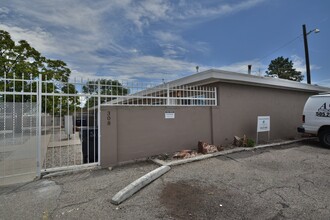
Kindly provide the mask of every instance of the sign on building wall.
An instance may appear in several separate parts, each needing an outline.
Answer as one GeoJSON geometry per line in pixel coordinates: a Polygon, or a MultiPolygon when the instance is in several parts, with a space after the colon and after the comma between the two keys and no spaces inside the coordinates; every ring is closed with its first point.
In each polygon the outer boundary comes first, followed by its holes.
{"type": "Polygon", "coordinates": [[[270,138],[270,116],[258,116],[257,119],[257,129],[256,144],[258,144],[258,133],[261,132],[268,132],[268,142],[270,138]]]}
{"type": "Polygon", "coordinates": [[[263,132],[270,131],[270,116],[258,116],[257,131],[258,132],[263,132]]]}
{"type": "Polygon", "coordinates": [[[174,119],[175,117],[175,113],[173,112],[165,112],[165,119],[174,119]]]}

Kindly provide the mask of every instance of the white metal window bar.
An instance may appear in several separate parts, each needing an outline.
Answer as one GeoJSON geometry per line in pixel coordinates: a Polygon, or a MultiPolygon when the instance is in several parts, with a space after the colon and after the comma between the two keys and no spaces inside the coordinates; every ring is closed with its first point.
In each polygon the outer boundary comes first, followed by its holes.
{"type": "Polygon", "coordinates": [[[37,77],[27,74],[22,74],[22,78],[10,77],[4,74],[0,78],[3,90],[0,94],[0,99],[3,107],[1,111],[2,123],[0,127],[0,145],[1,158],[6,166],[2,166],[3,176],[7,175],[6,170],[10,164],[4,152],[7,148],[8,139],[29,143],[25,140],[36,140],[37,147],[35,156],[37,177],[44,172],[69,168],[76,166],[86,166],[83,164],[99,164],[101,152],[100,141],[101,134],[100,129],[100,108],[101,104],[124,106],[217,106],[217,92],[216,87],[211,87],[188,85],[173,85],[169,83],[157,85],[151,83],[133,82],[120,82],[116,80],[97,79],[97,80],[78,81],[74,79],[68,82],[56,81],[41,75],[37,77]],[[84,156],[82,147],[83,141],[87,141],[87,148],[84,156]],[[82,133],[85,128],[87,140],[82,140],[82,133]],[[67,130],[70,123],[72,123],[72,133],[67,130]],[[9,112],[8,103],[13,103],[9,112]],[[11,112],[11,121],[6,116],[11,112]],[[65,116],[73,116],[68,118],[65,122],[65,116]],[[9,133],[10,125],[13,132],[9,133]],[[15,126],[19,128],[14,131],[15,126]]]}

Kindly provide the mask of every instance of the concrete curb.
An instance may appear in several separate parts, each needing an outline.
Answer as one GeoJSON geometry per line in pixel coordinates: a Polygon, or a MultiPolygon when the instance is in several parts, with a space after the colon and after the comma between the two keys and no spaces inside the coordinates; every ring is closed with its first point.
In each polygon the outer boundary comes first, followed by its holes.
{"type": "Polygon", "coordinates": [[[158,159],[151,159],[151,161],[152,161],[158,165],[163,166],[167,164],[165,161],[158,159]]]}
{"type": "Polygon", "coordinates": [[[296,140],[288,141],[281,142],[277,143],[269,144],[261,145],[254,147],[254,149],[258,149],[262,148],[271,147],[283,145],[286,145],[299,142],[307,140],[312,140],[317,139],[316,137],[313,137],[309,138],[304,138],[296,140]]]}
{"type": "Polygon", "coordinates": [[[174,166],[210,158],[233,153],[245,151],[252,151],[257,149],[261,149],[271,147],[290,144],[307,140],[311,140],[315,138],[303,138],[303,139],[288,141],[276,143],[271,144],[261,145],[251,148],[237,148],[225,151],[216,152],[216,153],[197,156],[193,158],[189,158],[181,160],[173,161],[168,163],[164,161],[157,159],[151,160],[162,167],[160,167],[150,172],[136,180],[117,193],[111,200],[112,204],[118,205],[130,197],[144,187],[170,170],[170,166],[174,166]]]}
{"type": "Polygon", "coordinates": [[[166,164],[168,166],[172,166],[179,165],[192,162],[202,160],[213,157],[213,155],[211,154],[204,154],[206,155],[202,155],[191,158],[184,159],[170,162],[166,164]]]}
{"type": "Polygon", "coordinates": [[[170,166],[162,166],[150,172],[136,180],[117,193],[111,200],[112,205],[113,204],[118,205],[130,197],[135,193],[153,181],[161,176],[167,172],[171,169],[170,166]]]}
{"type": "Polygon", "coordinates": [[[100,169],[100,167],[96,166],[90,166],[88,167],[76,168],[74,169],[63,171],[54,172],[43,175],[42,176],[41,178],[44,179],[60,176],[66,175],[73,174],[81,172],[90,171],[100,169]]]}
{"type": "Polygon", "coordinates": [[[207,154],[198,156],[191,158],[174,161],[168,162],[168,163],[164,161],[157,159],[153,159],[152,161],[157,164],[163,166],[174,166],[183,164],[197,161],[219,156],[230,154],[238,152],[247,151],[251,151],[265,148],[278,146],[282,145],[286,145],[299,142],[306,140],[312,140],[316,138],[303,138],[297,140],[287,141],[276,143],[261,145],[256,146],[251,148],[236,148],[224,151],[220,151],[212,154],[207,154]]]}

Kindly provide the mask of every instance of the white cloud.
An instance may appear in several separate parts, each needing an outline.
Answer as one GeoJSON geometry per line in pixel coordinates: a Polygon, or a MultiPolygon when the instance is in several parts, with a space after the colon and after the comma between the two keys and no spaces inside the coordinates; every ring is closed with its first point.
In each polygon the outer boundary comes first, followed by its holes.
{"type": "MultiPolygon", "coordinates": [[[[98,76],[96,76],[94,72],[81,71],[75,70],[77,69],[72,69],[70,78],[71,82],[75,82],[77,83],[84,82],[88,80],[95,80],[101,78],[98,76]]],[[[103,77],[106,78],[108,77],[103,77]]]]}
{"type": "MultiPolygon", "coordinates": [[[[266,0],[248,0],[242,1],[237,3],[229,4],[222,2],[211,2],[207,8],[205,2],[196,2],[192,3],[189,1],[181,1],[181,7],[176,10],[176,14],[175,19],[189,20],[198,18],[198,20],[203,19],[214,19],[214,18],[232,13],[236,13],[245,10],[249,9],[256,6],[265,1],[266,0]]],[[[197,22],[199,21],[194,21],[197,22]]]]}
{"type": "Polygon", "coordinates": [[[169,18],[168,14],[171,10],[171,8],[168,2],[169,1],[159,0],[146,0],[138,2],[136,1],[129,5],[132,7],[127,7],[127,5],[125,5],[126,9],[125,12],[126,18],[132,21],[137,27],[140,32],[144,29],[142,28],[148,27],[150,23],[169,18]]]}
{"type": "MultiPolygon", "coordinates": [[[[163,79],[167,81],[173,80],[181,77],[195,72],[196,63],[177,60],[169,58],[158,57],[154,56],[130,56],[132,57],[121,58],[117,57],[111,64],[104,64],[104,68],[107,70],[107,74],[99,74],[92,71],[95,67],[91,67],[89,72],[88,66],[85,71],[80,71],[78,67],[74,65],[71,69],[72,70],[71,77],[72,80],[76,79],[78,82],[82,79],[87,80],[102,78],[110,79],[114,79],[128,81],[133,81],[137,79],[142,79],[150,81],[156,81],[158,82],[163,79]]],[[[204,67],[203,71],[212,67],[204,67]]]]}
{"type": "Polygon", "coordinates": [[[296,55],[292,55],[291,58],[292,61],[294,65],[293,66],[296,70],[301,72],[303,74],[301,75],[306,75],[306,68],[304,59],[296,55]]]}
{"type": "Polygon", "coordinates": [[[248,1],[243,1],[237,4],[228,5],[230,4],[228,4],[222,5],[214,9],[206,10],[203,11],[203,15],[208,16],[213,15],[211,14],[217,15],[221,15],[238,12],[244,10],[254,7],[264,1],[265,0],[246,0],[248,1]]]}
{"type": "Polygon", "coordinates": [[[244,61],[233,63],[229,65],[223,66],[209,66],[187,61],[177,60],[169,58],[164,57],[146,56],[140,56],[127,59],[122,59],[114,63],[108,67],[110,71],[108,72],[117,72],[122,79],[127,79],[141,77],[139,78],[152,79],[164,79],[168,81],[180,78],[187,75],[192,74],[196,72],[196,66],[199,66],[199,72],[204,71],[210,69],[217,69],[231,71],[236,72],[247,73],[247,69],[248,64],[253,64],[252,69],[252,75],[263,75],[267,66],[255,60],[244,61]]]}
{"type": "MultiPolygon", "coordinates": [[[[293,66],[296,70],[301,72],[305,77],[303,78],[306,78],[306,69],[305,58],[302,58],[297,55],[293,55],[292,54],[291,59],[294,65],[293,66]]],[[[314,64],[310,65],[311,72],[312,70],[316,70],[320,69],[320,67],[316,65],[312,65],[314,64]]]]}
{"type": "MultiPolygon", "coordinates": [[[[322,80],[315,82],[315,84],[316,84],[320,86],[329,87],[330,89],[330,78],[322,80]]],[[[314,82],[312,83],[314,84],[314,82]]]]}
{"type": "Polygon", "coordinates": [[[179,47],[178,48],[174,48],[173,45],[167,45],[167,48],[163,50],[163,53],[165,57],[179,58],[180,57],[184,55],[184,54],[187,50],[184,49],[179,47]],[[181,52],[180,50],[181,48],[181,52]]]}
{"type": "Polygon", "coordinates": [[[177,4],[172,4],[168,1],[164,0],[145,0],[141,1],[127,1],[123,4],[121,6],[124,11],[126,18],[132,21],[136,26],[139,31],[143,31],[143,29],[148,27],[152,23],[161,21],[170,23],[176,27],[178,21],[183,21],[187,22],[191,25],[232,13],[236,13],[256,6],[265,1],[266,0],[247,0],[231,4],[215,1],[202,2],[196,1],[181,1],[177,4]]]}
{"type": "Polygon", "coordinates": [[[209,48],[208,43],[204,42],[188,42],[183,39],[179,34],[173,32],[159,31],[153,31],[153,36],[158,44],[163,49],[163,53],[166,57],[170,57],[175,58],[182,57],[188,53],[189,52],[194,52],[203,53],[205,54],[209,52],[209,48]]]}
{"type": "Polygon", "coordinates": [[[54,53],[59,52],[58,48],[54,46],[56,45],[56,43],[54,37],[49,33],[45,31],[40,28],[37,28],[33,30],[18,27],[5,25],[0,23],[0,29],[4,30],[10,33],[11,36],[13,40],[17,42],[20,40],[26,40],[31,46],[35,48],[39,51],[49,51],[50,53],[54,53]]]}
{"type": "MultiPolygon", "coordinates": [[[[206,42],[188,42],[180,36],[188,24],[193,25],[220,16],[245,10],[258,5],[263,0],[249,0],[236,3],[226,4],[216,1],[199,2],[185,1],[180,0],[179,4],[164,0],[143,0],[139,1],[129,0],[109,0],[89,1],[61,0],[55,1],[33,0],[28,1],[12,0],[6,2],[6,7],[0,7],[0,14],[10,15],[16,19],[8,19],[0,21],[0,28],[9,31],[14,40],[25,39],[45,56],[62,60],[68,63],[72,71],[72,76],[86,76],[95,77],[101,73],[118,78],[155,78],[160,77],[168,79],[175,79],[185,74],[194,73],[197,64],[186,58],[189,53],[207,53],[210,49],[206,42]],[[161,48],[163,57],[148,48],[149,43],[156,44],[161,48]],[[157,24],[156,28],[152,25],[157,24]]],[[[223,68],[230,70],[236,70],[242,63],[236,63],[223,68]]],[[[201,66],[201,71],[212,67],[201,66]]]]}
{"type": "Polygon", "coordinates": [[[63,28],[71,28],[78,29],[82,31],[96,31],[99,27],[99,15],[105,10],[109,7],[109,4],[105,4],[98,8],[98,4],[79,4],[75,1],[69,0],[47,1],[39,0],[29,1],[25,1],[13,0],[12,2],[13,10],[22,15],[30,17],[34,20],[38,20],[51,26],[59,26],[63,28]],[[33,4],[33,7],[30,5],[33,4]]]}
{"type": "MultiPolygon", "coordinates": [[[[256,60],[251,60],[236,62],[229,65],[217,66],[209,66],[187,61],[182,61],[169,58],[150,56],[138,56],[125,59],[119,59],[105,67],[109,70],[109,74],[101,75],[97,75],[92,72],[83,72],[73,71],[72,76],[78,79],[82,78],[86,79],[86,75],[90,79],[106,78],[107,79],[114,79],[127,82],[133,82],[137,80],[159,83],[163,80],[167,82],[173,80],[192,74],[196,73],[196,66],[199,66],[199,72],[205,71],[211,69],[216,69],[242,73],[247,75],[248,69],[247,65],[252,64],[252,75],[263,76],[267,67],[268,66],[256,60]]],[[[330,80],[328,81],[316,82],[320,85],[329,86],[330,80]]]]}
{"type": "Polygon", "coordinates": [[[8,14],[10,10],[8,8],[4,7],[0,7],[0,16],[4,16],[8,14]]]}
{"type": "Polygon", "coordinates": [[[112,50],[117,51],[122,49],[115,41],[115,37],[122,34],[115,25],[111,26],[111,31],[104,30],[111,21],[104,20],[104,15],[107,13],[111,13],[114,9],[123,5],[122,1],[111,1],[103,0],[95,2],[79,2],[72,0],[47,1],[39,0],[28,1],[12,0],[7,7],[11,7],[11,12],[16,14],[15,21],[7,20],[6,25],[13,28],[15,27],[35,32],[36,29],[41,29],[45,32],[50,33],[57,42],[48,42],[59,49],[67,49],[71,52],[86,51],[92,51],[94,47],[98,48],[107,47],[112,50]],[[32,3],[35,7],[30,7],[32,3]]]}
{"type": "Polygon", "coordinates": [[[164,13],[158,19],[166,19],[166,22],[170,23],[172,28],[171,32],[167,31],[154,31],[153,35],[158,42],[161,47],[163,47],[164,53],[165,56],[178,57],[186,53],[182,53],[181,47],[187,52],[190,51],[202,53],[207,54],[210,50],[208,43],[204,42],[188,42],[183,39],[180,34],[187,26],[191,26],[205,21],[214,19],[221,16],[233,13],[237,13],[243,10],[246,10],[256,6],[265,1],[266,0],[248,0],[235,3],[231,4],[227,4],[223,2],[212,1],[204,2],[180,1],[178,5],[173,6],[167,10],[167,17],[164,13]],[[171,45],[178,45],[177,49],[167,47],[168,43],[171,43],[171,45]]]}
{"type": "Polygon", "coordinates": [[[156,78],[160,74],[168,79],[174,79],[180,77],[184,73],[189,73],[193,72],[196,65],[197,64],[193,63],[177,60],[167,58],[152,56],[136,56],[138,57],[133,57],[129,59],[122,59],[108,66],[109,72],[115,73],[119,73],[120,77],[123,75],[132,78],[136,77],[151,78],[156,78]]]}
{"type": "Polygon", "coordinates": [[[153,34],[154,37],[161,42],[183,42],[183,40],[181,36],[172,32],[160,31],[154,31],[153,34]]]}

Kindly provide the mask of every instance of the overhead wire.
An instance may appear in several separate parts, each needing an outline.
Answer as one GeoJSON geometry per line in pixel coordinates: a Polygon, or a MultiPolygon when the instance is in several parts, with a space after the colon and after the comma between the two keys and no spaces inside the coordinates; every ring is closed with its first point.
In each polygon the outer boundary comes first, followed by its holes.
{"type": "MultiPolygon", "coordinates": [[[[268,54],[256,60],[251,63],[252,65],[257,63],[257,62],[261,61],[265,59],[271,55],[284,48],[285,47],[286,47],[294,42],[298,39],[302,37],[304,35],[302,34],[289,41],[284,44],[271,52],[268,54]]],[[[243,67],[236,72],[240,72],[246,68],[245,64],[244,67],[243,67]]]]}

